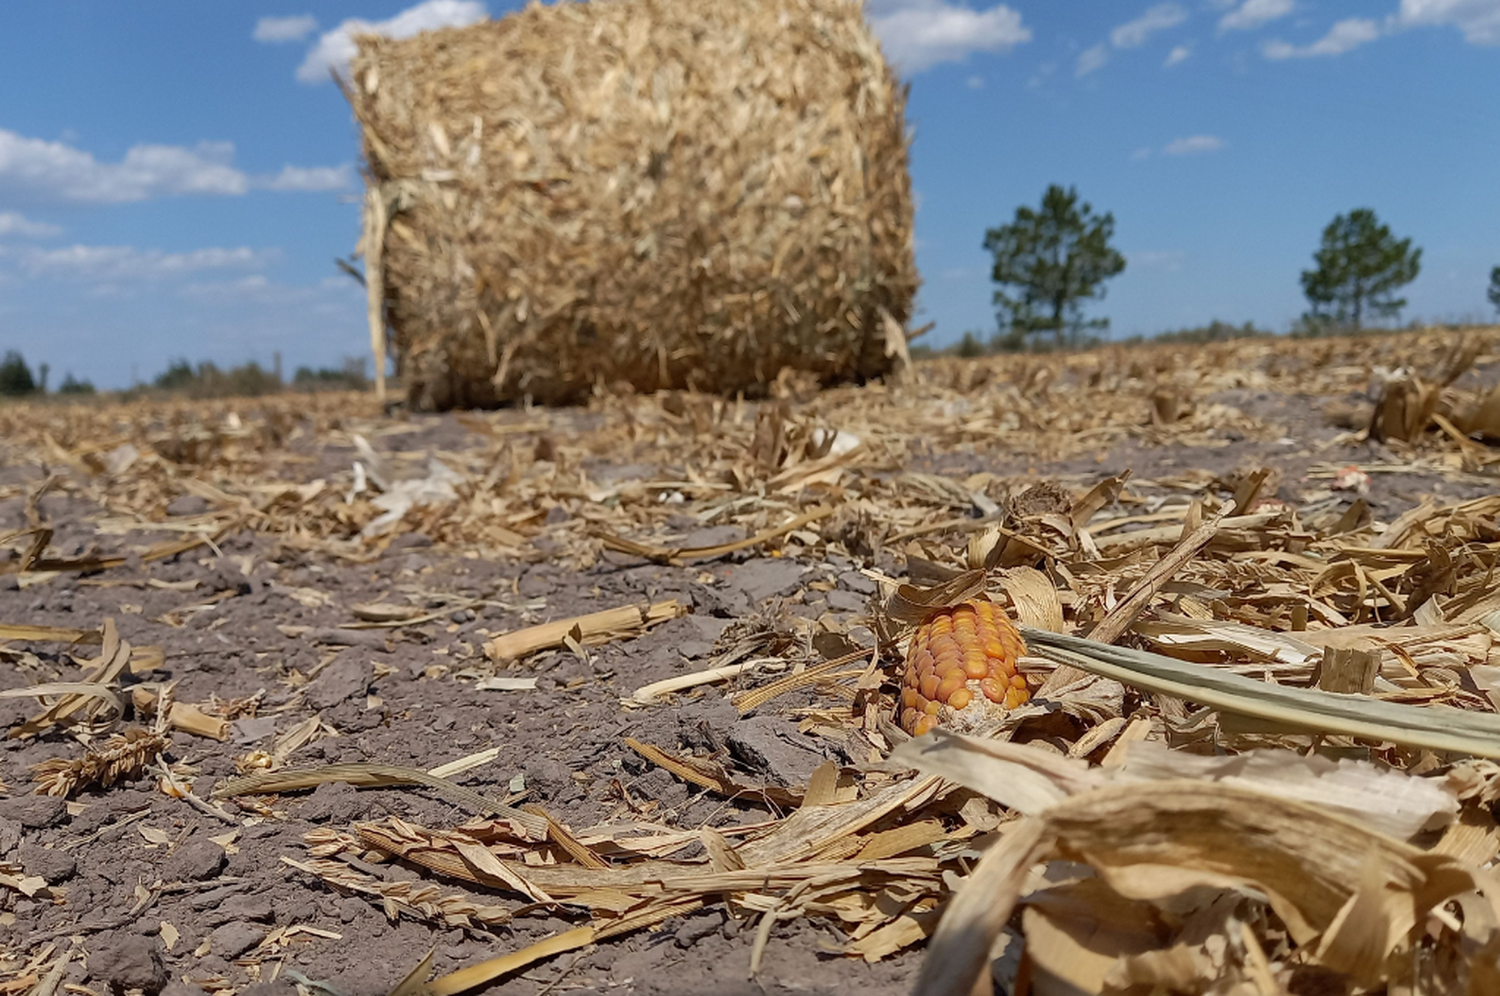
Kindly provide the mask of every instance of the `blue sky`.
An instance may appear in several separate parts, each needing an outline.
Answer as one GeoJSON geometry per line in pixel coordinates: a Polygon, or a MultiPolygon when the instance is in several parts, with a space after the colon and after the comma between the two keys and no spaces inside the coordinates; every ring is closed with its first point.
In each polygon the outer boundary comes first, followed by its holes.
{"type": "MultiPolygon", "coordinates": [[[[1130,262],[1093,313],[1108,316],[1117,336],[1224,320],[1284,329],[1304,308],[1297,281],[1323,226],[1336,213],[1365,205],[1425,249],[1423,273],[1408,289],[1406,318],[1459,319],[1486,316],[1485,280],[1500,258],[1500,111],[1500,0],[1185,0],[1181,2],[868,0],[872,24],[912,88],[910,104],[922,291],[917,322],[936,321],[935,343],[994,328],[982,235],[1055,182],[1076,185],[1086,200],[1115,214],[1117,243],[1130,262]]],[[[54,0],[0,5],[0,348],[20,348],[28,358],[114,388],[155,374],[173,357],[268,363],[278,349],[287,365],[333,365],[366,349],[362,291],[331,262],[350,253],[358,234],[357,136],[346,104],[327,76],[346,57],[351,29],[399,34],[513,10],[506,0],[287,4],[54,0]]]]}

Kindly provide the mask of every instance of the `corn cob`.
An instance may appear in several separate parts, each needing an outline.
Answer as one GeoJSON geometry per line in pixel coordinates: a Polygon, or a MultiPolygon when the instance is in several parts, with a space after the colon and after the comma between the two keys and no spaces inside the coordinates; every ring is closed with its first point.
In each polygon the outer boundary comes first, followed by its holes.
{"type": "Polygon", "coordinates": [[[1019,633],[1000,607],[986,600],[975,599],[932,614],[917,628],[908,648],[898,710],[899,726],[912,736],[921,736],[940,723],[958,720],[958,725],[969,726],[990,715],[1018,707],[1030,699],[1025,678],[1018,673],[1017,661],[1026,651],[1019,633]]]}

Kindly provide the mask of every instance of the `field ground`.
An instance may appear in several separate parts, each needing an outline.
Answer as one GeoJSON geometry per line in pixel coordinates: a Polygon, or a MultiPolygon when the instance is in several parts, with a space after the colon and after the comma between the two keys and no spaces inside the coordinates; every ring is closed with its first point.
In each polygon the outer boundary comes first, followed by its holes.
{"type": "MultiPolygon", "coordinates": [[[[1468,621],[1495,560],[1500,448],[1434,426],[1411,442],[1369,439],[1371,373],[1406,365],[1430,382],[1454,347],[1453,336],[1420,335],[925,362],[905,384],[812,392],[788,377],[768,403],[602,393],[589,408],[383,417],[369,395],[0,408],[0,638],[0,689],[78,680],[99,667],[126,715],[97,698],[0,697],[0,782],[0,993],[25,993],[64,958],[59,992],[107,993],[111,981],[152,992],[386,994],[431,950],[433,974],[448,973],[592,922],[604,934],[636,910],[645,924],[519,968],[488,991],[523,994],[908,993],[917,976],[929,914],[1006,816],[977,798],[918,799],[798,853],[775,835],[806,792],[850,807],[898,778],[875,763],[902,738],[888,722],[891,685],[864,678],[889,582],[965,566],[969,541],[984,538],[998,568],[1038,567],[1050,581],[1070,630],[1088,631],[1194,523],[1237,494],[1244,504],[1141,617],[1232,624],[1308,638],[1343,628],[1468,621]],[[428,770],[467,757],[452,781],[492,799],[539,805],[561,826],[544,845],[501,817],[470,823],[467,857],[442,835],[479,815],[423,784],[215,794],[244,773],[363,762],[428,770]],[[639,615],[594,641],[585,626],[518,660],[490,641],[535,624],[672,599],[645,633],[639,615]],[[741,675],[636,702],[646,684],[749,661],[741,675]],[[625,885],[619,870],[645,861],[659,874],[720,876],[704,887],[625,885]],[[1443,571],[1361,557],[1382,538],[1448,561],[1443,571]],[[153,727],[164,696],[174,704],[168,746],[106,740],[123,728],[153,727]],[[356,824],[418,842],[404,861],[356,834],[356,824]],[[818,860],[820,871],[756,876],[756,843],[787,866],[818,860]],[[559,906],[498,880],[501,859],[559,906]],[[786,678],[840,656],[855,663],[801,683],[786,678]],[[67,797],[33,794],[38,764],[57,758],[48,782],[67,797]],[[895,853],[867,849],[900,828],[918,827],[895,853]],[[779,681],[786,692],[748,709],[743,694],[779,681]],[[776,533],[730,553],[671,554],[776,533]],[[749,970],[761,924],[770,926],[756,977],[749,970]]],[[[1118,692],[1098,715],[1064,710],[1008,736],[1098,762],[1127,723],[1181,747],[1183,706],[1118,692]]],[[[1444,674],[1500,656],[1470,641],[1431,671],[1418,653],[1403,698],[1494,712],[1485,694],[1444,674]]],[[[1475,333],[1473,364],[1448,388],[1438,415],[1451,426],[1500,382],[1500,336],[1475,333]]],[[[1161,649],[1139,626],[1120,642],[1161,649]]],[[[1411,759],[1386,747],[1361,750],[1395,764],[1411,759]]],[[[1199,660],[1234,663],[1222,645],[1199,660]]],[[[1311,667],[1277,679],[1307,685],[1311,667]]]]}

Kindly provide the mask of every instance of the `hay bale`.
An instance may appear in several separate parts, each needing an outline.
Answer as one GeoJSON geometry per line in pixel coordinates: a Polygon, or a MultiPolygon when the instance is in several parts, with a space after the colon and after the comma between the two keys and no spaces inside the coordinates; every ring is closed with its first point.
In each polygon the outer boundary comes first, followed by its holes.
{"type": "Polygon", "coordinates": [[[904,327],[916,288],[903,90],[895,81],[853,0],[597,0],[528,8],[499,20],[400,40],[361,37],[347,92],[363,132],[368,181],[365,250],[375,324],[384,312],[410,403],[422,409],[493,405],[528,397],[544,403],[576,402],[600,383],[757,394],[787,366],[826,383],[884,375],[905,351],[904,327]]]}

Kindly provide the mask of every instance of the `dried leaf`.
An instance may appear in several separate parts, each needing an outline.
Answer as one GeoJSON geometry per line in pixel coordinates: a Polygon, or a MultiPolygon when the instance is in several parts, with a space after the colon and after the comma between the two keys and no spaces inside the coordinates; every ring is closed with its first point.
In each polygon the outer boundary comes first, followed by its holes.
{"type": "Polygon", "coordinates": [[[1060,662],[1138,688],[1288,727],[1500,759],[1500,716],[1436,707],[1420,707],[1316,690],[1273,685],[1203,666],[1188,664],[1147,652],[1099,644],[1073,637],[1026,628],[1023,633],[1031,647],[1060,662]]]}
{"type": "MultiPolygon", "coordinates": [[[[1120,895],[1156,903],[1195,887],[1252,889],[1262,893],[1300,946],[1310,944],[1336,924],[1347,904],[1363,893],[1389,928],[1382,934],[1357,936],[1378,945],[1383,979],[1394,950],[1414,942],[1425,912],[1478,885],[1477,872],[1332,816],[1310,806],[1243,789],[1191,780],[1102,788],[1069,797],[1026,819],[988,851],[946,912],[931,943],[916,989],[919,996],[967,996],[991,944],[1018,901],[1027,869],[1051,855],[1088,864],[1120,895]],[[1380,896],[1361,886],[1374,880],[1385,884],[1380,896]]],[[[1342,971],[1356,966],[1354,955],[1342,955],[1329,966],[1342,971]]]]}
{"type": "Polygon", "coordinates": [[[218,783],[213,790],[212,798],[219,799],[245,795],[275,793],[312,788],[327,782],[346,782],[355,786],[370,787],[417,784],[432,788],[450,801],[480,815],[496,814],[514,823],[535,839],[542,839],[547,830],[545,820],[484,796],[423,770],[401,766],[361,762],[352,762],[307,769],[284,769],[260,772],[218,783]]]}

